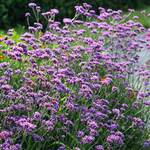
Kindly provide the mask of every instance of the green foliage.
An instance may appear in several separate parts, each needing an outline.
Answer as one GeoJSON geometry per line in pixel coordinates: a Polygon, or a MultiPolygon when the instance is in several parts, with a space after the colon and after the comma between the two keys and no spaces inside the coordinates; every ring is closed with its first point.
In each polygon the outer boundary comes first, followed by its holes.
{"type": "MultiPolygon", "coordinates": [[[[40,4],[45,10],[47,10],[54,7],[59,9],[61,13],[58,17],[60,20],[66,16],[68,16],[72,17],[74,14],[74,6],[82,3],[85,2],[92,4],[94,8],[96,8],[100,6],[109,8],[118,9],[137,8],[144,6],[142,5],[146,5],[150,4],[150,1],[144,0],[93,0],[95,1],[91,0],[36,0],[36,3],[40,4]]],[[[26,11],[28,11],[27,3],[32,1],[24,0],[1,0],[0,3],[0,28],[9,28],[18,24],[20,24],[24,25],[26,21],[24,15],[26,11]]]]}
{"type": "Polygon", "coordinates": [[[129,19],[133,19],[133,16],[139,16],[139,20],[138,18],[137,21],[143,24],[145,28],[149,28],[150,26],[150,18],[149,20],[150,16],[149,18],[147,15],[144,14],[149,14],[150,12],[150,7],[146,7],[144,8],[145,12],[143,15],[141,12],[143,10],[140,9],[135,11],[129,18],[129,19]]]}

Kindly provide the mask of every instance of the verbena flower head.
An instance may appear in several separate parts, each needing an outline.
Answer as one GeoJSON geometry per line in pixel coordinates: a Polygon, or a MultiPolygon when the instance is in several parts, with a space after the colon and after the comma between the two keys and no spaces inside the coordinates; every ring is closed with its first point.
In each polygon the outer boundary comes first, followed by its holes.
{"type": "Polygon", "coordinates": [[[143,148],[146,149],[150,148],[150,140],[148,140],[144,142],[143,148]]]}
{"type": "Polygon", "coordinates": [[[36,3],[29,3],[28,6],[32,8],[36,7],[37,6],[36,3]]]}
{"type": "Polygon", "coordinates": [[[120,135],[117,135],[117,133],[113,133],[115,134],[111,134],[111,135],[107,137],[107,141],[110,145],[114,144],[118,146],[121,146],[125,143],[123,141],[125,140],[122,138],[125,138],[120,135]]]}
{"type": "Polygon", "coordinates": [[[5,140],[11,137],[12,136],[12,132],[7,131],[4,131],[0,132],[0,139],[5,140]]]}

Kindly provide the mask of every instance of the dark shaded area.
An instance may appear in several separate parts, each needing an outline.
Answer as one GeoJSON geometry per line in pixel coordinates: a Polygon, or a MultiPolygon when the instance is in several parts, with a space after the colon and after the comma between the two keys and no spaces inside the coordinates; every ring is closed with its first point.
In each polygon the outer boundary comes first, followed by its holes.
{"type": "Polygon", "coordinates": [[[148,0],[0,0],[0,28],[7,29],[11,27],[13,27],[19,24],[22,25],[26,25],[26,20],[24,16],[25,14],[25,12],[29,11],[28,9],[28,5],[26,5],[30,2],[35,2],[40,5],[41,5],[43,10],[48,10],[51,8],[55,8],[59,9],[60,13],[57,18],[58,20],[62,20],[62,18],[67,17],[73,17],[74,13],[74,6],[77,5],[81,4],[84,2],[88,2],[86,3],[92,4],[94,9],[98,8],[99,6],[102,7],[116,9],[121,9],[126,10],[129,8],[135,8],[135,9],[144,7],[146,5],[150,5],[150,1],[148,0]]]}

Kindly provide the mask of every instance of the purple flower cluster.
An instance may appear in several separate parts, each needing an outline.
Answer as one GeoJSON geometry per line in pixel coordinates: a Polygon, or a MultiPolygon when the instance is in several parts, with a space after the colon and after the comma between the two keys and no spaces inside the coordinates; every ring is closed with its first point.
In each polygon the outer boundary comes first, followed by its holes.
{"type": "Polygon", "coordinates": [[[107,142],[110,144],[115,144],[120,146],[124,144],[123,140],[124,142],[124,135],[120,132],[116,132],[112,134],[107,137],[107,142]]]}
{"type": "Polygon", "coordinates": [[[4,143],[0,145],[0,148],[3,150],[21,150],[21,145],[19,144],[14,144],[12,140],[8,138],[4,143]]]}
{"type": "MultiPolygon", "coordinates": [[[[143,44],[147,45],[148,40],[143,41],[138,39],[138,35],[143,33],[145,30],[141,23],[133,20],[128,20],[123,14],[121,10],[115,11],[109,9],[99,8],[98,14],[93,10],[91,5],[85,3],[81,6],[75,6],[76,14],[74,18],[63,18],[63,24],[55,20],[55,16],[60,12],[56,9],[51,9],[47,12],[41,14],[47,21],[47,30],[43,32],[43,26],[39,19],[39,15],[41,8],[34,3],[30,3],[29,6],[34,12],[36,20],[33,26],[29,25],[29,31],[21,35],[19,39],[14,40],[13,30],[8,31],[8,38],[1,40],[2,48],[2,53],[6,59],[0,59],[0,98],[1,102],[0,111],[1,116],[0,125],[0,139],[2,140],[1,149],[6,150],[32,149],[34,150],[36,146],[40,143],[41,149],[57,149],[61,150],[70,149],[94,149],[98,150],[111,149],[117,147],[121,148],[132,140],[136,143],[143,147],[143,143],[139,142],[135,137],[143,135],[145,138],[146,122],[143,112],[144,104],[149,107],[149,101],[144,102],[144,98],[149,98],[148,84],[145,84],[146,91],[140,91],[136,94],[133,86],[129,82],[129,78],[135,74],[140,77],[142,81],[147,83],[150,78],[150,71],[144,67],[138,67],[139,56],[136,54],[144,47],[143,44]],[[81,15],[85,17],[86,21],[79,20],[81,15]]],[[[32,14],[28,13],[26,15],[27,19],[32,14]]]]}

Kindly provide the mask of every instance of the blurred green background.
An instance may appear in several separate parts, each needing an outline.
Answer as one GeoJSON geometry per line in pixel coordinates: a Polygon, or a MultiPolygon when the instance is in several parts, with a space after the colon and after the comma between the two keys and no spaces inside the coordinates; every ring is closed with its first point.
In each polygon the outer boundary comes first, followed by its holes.
{"type": "MultiPolygon", "coordinates": [[[[99,6],[107,8],[117,9],[121,9],[126,11],[129,8],[139,9],[143,9],[146,8],[150,13],[150,0],[0,0],[0,28],[3,29],[7,29],[12,27],[16,27],[18,25],[25,25],[26,27],[26,20],[24,16],[25,14],[25,12],[30,11],[27,9],[29,9],[27,4],[30,2],[35,2],[43,7],[41,8],[46,11],[47,10],[51,8],[55,8],[59,9],[61,13],[58,15],[57,19],[60,20],[65,17],[72,17],[74,14],[74,6],[77,5],[81,4],[84,2],[88,2],[86,3],[92,4],[94,9],[99,7],[99,6]]],[[[150,25],[150,20],[149,22],[147,18],[141,18],[141,20],[148,28],[150,25]]]]}

